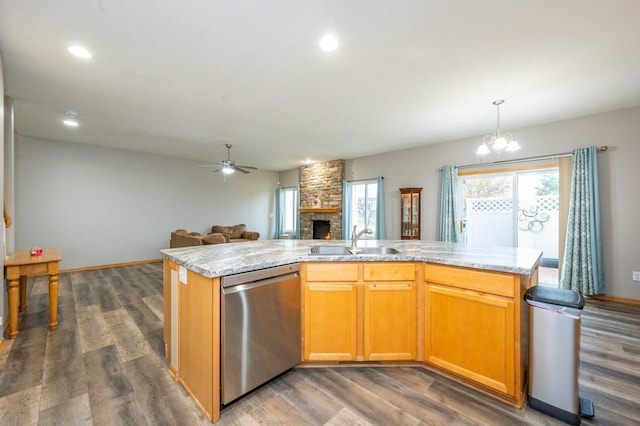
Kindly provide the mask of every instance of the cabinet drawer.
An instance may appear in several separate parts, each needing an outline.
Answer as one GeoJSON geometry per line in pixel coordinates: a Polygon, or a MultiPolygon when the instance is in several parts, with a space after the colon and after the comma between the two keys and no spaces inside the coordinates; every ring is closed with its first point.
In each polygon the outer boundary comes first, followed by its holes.
{"type": "Polygon", "coordinates": [[[358,281],[358,265],[354,263],[335,262],[333,263],[306,263],[306,282],[353,282],[358,281]]]}
{"type": "Polygon", "coordinates": [[[519,277],[513,274],[506,273],[482,271],[480,270],[432,264],[424,264],[424,278],[425,282],[435,283],[492,294],[508,297],[514,297],[516,281],[519,277]]]}
{"type": "Polygon", "coordinates": [[[385,262],[383,263],[366,263],[363,267],[363,277],[364,281],[414,281],[416,276],[415,263],[393,263],[385,262]]]}

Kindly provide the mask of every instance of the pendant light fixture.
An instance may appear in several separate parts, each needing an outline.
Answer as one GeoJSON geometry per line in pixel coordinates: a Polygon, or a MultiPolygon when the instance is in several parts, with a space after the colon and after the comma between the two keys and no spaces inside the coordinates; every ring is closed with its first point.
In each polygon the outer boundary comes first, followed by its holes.
{"type": "Polygon", "coordinates": [[[478,148],[476,152],[477,155],[484,155],[489,154],[492,150],[498,153],[505,151],[511,152],[519,150],[520,146],[516,140],[515,140],[510,132],[501,132],[500,127],[500,107],[504,102],[504,100],[497,100],[493,102],[497,109],[497,125],[493,134],[484,136],[482,144],[478,148]]]}

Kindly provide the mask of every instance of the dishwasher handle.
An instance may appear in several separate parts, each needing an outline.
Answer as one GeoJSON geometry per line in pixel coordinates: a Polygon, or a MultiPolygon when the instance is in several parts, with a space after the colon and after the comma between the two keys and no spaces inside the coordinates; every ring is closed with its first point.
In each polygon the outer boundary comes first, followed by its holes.
{"type": "Polygon", "coordinates": [[[264,286],[270,285],[274,283],[279,282],[290,279],[295,279],[300,277],[300,273],[298,272],[282,275],[258,281],[247,283],[240,284],[224,287],[222,287],[222,294],[227,295],[249,290],[264,286]]]}

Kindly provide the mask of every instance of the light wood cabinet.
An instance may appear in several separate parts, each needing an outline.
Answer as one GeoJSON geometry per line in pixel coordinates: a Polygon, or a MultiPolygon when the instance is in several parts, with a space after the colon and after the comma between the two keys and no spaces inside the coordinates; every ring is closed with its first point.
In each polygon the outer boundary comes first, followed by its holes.
{"type": "MultiPolygon", "coordinates": [[[[537,267],[531,275],[521,275],[427,263],[426,262],[306,262],[301,265],[303,291],[303,334],[302,338],[303,360],[310,362],[419,360],[456,375],[458,379],[521,408],[525,400],[528,307],[521,297],[526,289],[538,283],[537,267]]],[[[164,338],[170,371],[194,399],[210,420],[218,421],[220,412],[220,278],[208,278],[164,259],[164,338]]]]}
{"type": "Polygon", "coordinates": [[[220,415],[220,278],[207,278],[195,272],[184,268],[166,259],[163,261],[164,329],[165,352],[169,362],[168,371],[187,390],[210,421],[216,422],[220,415]]]}
{"type": "Polygon", "coordinates": [[[416,267],[415,263],[399,262],[376,262],[362,264],[363,271],[362,275],[364,286],[363,310],[364,320],[363,324],[364,360],[416,360],[417,337],[416,330],[417,316],[416,293],[416,267]]]}
{"type": "Polygon", "coordinates": [[[414,282],[387,283],[386,282],[364,284],[364,360],[416,360],[416,286],[414,282]]]}
{"type": "Polygon", "coordinates": [[[354,284],[324,283],[306,283],[305,288],[305,309],[304,334],[305,338],[304,351],[304,358],[311,361],[346,360],[356,360],[357,331],[356,327],[357,313],[357,288],[354,284]]]}
{"type": "Polygon", "coordinates": [[[310,361],[373,360],[416,360],[416,322],[416,267],[415,263],[380,262],[376,263],[307,263],[303,269],[304,293],[304,359],[310,361]]]}
{"type": "Polygon", "coordinates": [[[303,266],[304,298],[303,307],[304,311],[303,346],[304,359],[310,361],[326,361],[355,360],[357,355],[357,294],[358,268],[357,264],[349,263],[316,263],[303,266]]]}
{"type": "Polygon", "coordinates": [[[520,279],[517,275],[430,264],[424,264],[425,290],[425,361],[433,364],[515,398],[519,398],[518,393],[522,391],[522,376],[517,372],[521,365],[521,355],[519,315],[520,311],[520,279]]]}

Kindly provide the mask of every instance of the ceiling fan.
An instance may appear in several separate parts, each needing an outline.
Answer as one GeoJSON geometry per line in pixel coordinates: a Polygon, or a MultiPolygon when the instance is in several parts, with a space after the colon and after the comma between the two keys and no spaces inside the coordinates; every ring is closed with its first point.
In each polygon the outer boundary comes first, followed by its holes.
{"type": "Polygon", "coordinates": [[[227,160],[221,160],[220,164],[210,165],[201,165],[198,167],[215,167],[217,166],[220,167],[212,172],[216,172],[221,171],[223,174],[228,175],[234,173],[236,170],[240,172],[245,174],[249,174],[251,172],[248,170],[257,170],[257,168],[250,166],[236,165],[234,161],[230,157],[230,150],[232,146],[231,144],[225,144],[228,152],[228,156],[227,160]]]}

